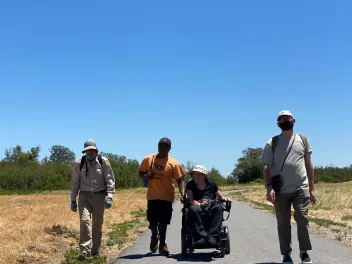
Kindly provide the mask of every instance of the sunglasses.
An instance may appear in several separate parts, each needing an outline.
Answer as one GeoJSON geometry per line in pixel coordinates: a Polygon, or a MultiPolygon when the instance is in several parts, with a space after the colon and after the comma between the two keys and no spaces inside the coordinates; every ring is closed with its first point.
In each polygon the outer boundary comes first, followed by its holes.
{"type": "Polygon", "coordinates": [[[293,118],[289,116],[284,116],[280,117],[277,121],[280,123],[284,123],[285,121],[289,121],[293,120],[293,118]]]}

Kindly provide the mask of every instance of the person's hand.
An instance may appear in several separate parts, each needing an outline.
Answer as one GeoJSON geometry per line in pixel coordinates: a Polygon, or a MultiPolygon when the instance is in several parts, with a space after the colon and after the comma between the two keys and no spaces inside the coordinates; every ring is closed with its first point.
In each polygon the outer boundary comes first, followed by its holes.
{"type": "Polygon", "coordinates": [[[206,200],[204,200],[199,204],[202,206],[206,205],[207,204],[206,200]]]}
{"type": "Polygon", "coordinates": [[[183,205],[185,199],[185,195],[184,194],[182,195],[181,193],[180,201],[183,205]]]}
{"type": "Polygon", "coordinates": [[[316,202],[316,198],[314,190],[311,190],[310,193],[310,200],[312,204],[315,204],[316,202]]]}
{"type": "Polygon", "coordinates": [[[273,204],[274,204],[276,197],[275,191],[271,188],[267,190],[267,200],[273,204]]]}
{"type": "Polygon", "coordinates": [[[105,208],[108,209],[112,206],[112,199],[111,198],[107,198],[106,202],[105,203],[105,208]]]}
{"type": "Polygon", "coordinates": [[[146,181],[147,180],[151,180],[153,177],[153,173],[151,172],[146,173],[144,176],[146,181]]]}
{"type": "Polygon", "coordinates": [[[77,205],[76,201],[71,201],[71,211],[76,212],[77,212],[77,205]]]}
{"type": "Polygon", "coordinates": [[[229,198],[226,198],[225,196],[225,201],[233,201],[229,198]]]}

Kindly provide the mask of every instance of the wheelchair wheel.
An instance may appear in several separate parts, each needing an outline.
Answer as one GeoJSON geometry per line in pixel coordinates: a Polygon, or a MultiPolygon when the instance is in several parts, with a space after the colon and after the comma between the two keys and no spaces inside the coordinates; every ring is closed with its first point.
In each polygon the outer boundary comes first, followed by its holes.
{"type": "Polygon", "coordinates": [[[222,258],[225,257],[226,251],[226,244],[222,244],[220,250],[221,256],[222,258]]]}
{"type": "Polygon", "coordinates": [[[226,236],[225,249],[225,254],[230,254],[230,237],[228,232],[226,236]]]}
{"type": "Polygon", "coordinates": [[[183,256],[187,256],[187,241],[186,236],[182,230],[181,231],[181,252],[183,256]]]}

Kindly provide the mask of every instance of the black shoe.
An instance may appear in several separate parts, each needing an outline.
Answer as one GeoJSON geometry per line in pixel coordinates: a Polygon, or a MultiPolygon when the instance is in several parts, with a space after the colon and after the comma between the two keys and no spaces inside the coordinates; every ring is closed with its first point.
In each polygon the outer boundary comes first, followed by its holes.
{"type": "Polygon", "coordinates": [[[198,245],[204,245],[206,242],[204,238],[201,238],[195,242],[194,245],[200,246],[198,245]]]}
{"type": "Polygon", "coordinates": [[[282,264],[293,264],[293,262],[290,256],[291,255],[287,255],[283,257],[283,259],[282,264]]]}
{"type": "Polygon", "coordinates": [[[301,263],[303,264],[307,264],[312,263],[312,261],[309,256],[307,252],[303,251],[300,253],[301,262],[302,261],[301,263]]]}
{"type": "Polygon", "coordinates": [[[208,237],[207,239],[207,243],[212,246],[216,246],[217,244],[217,240],[213,237],[208,237]]]}

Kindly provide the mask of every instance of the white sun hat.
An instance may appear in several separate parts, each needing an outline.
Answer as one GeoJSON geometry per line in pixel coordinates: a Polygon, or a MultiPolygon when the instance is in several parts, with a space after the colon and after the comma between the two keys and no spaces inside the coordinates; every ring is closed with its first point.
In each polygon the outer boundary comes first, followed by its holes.
{"type": "Polygon", "coordinates": [[[201,165],[196,165],[192,168],[192,172],[199,172],[206,175],[207,174],[205,166],[201,165]]]}

